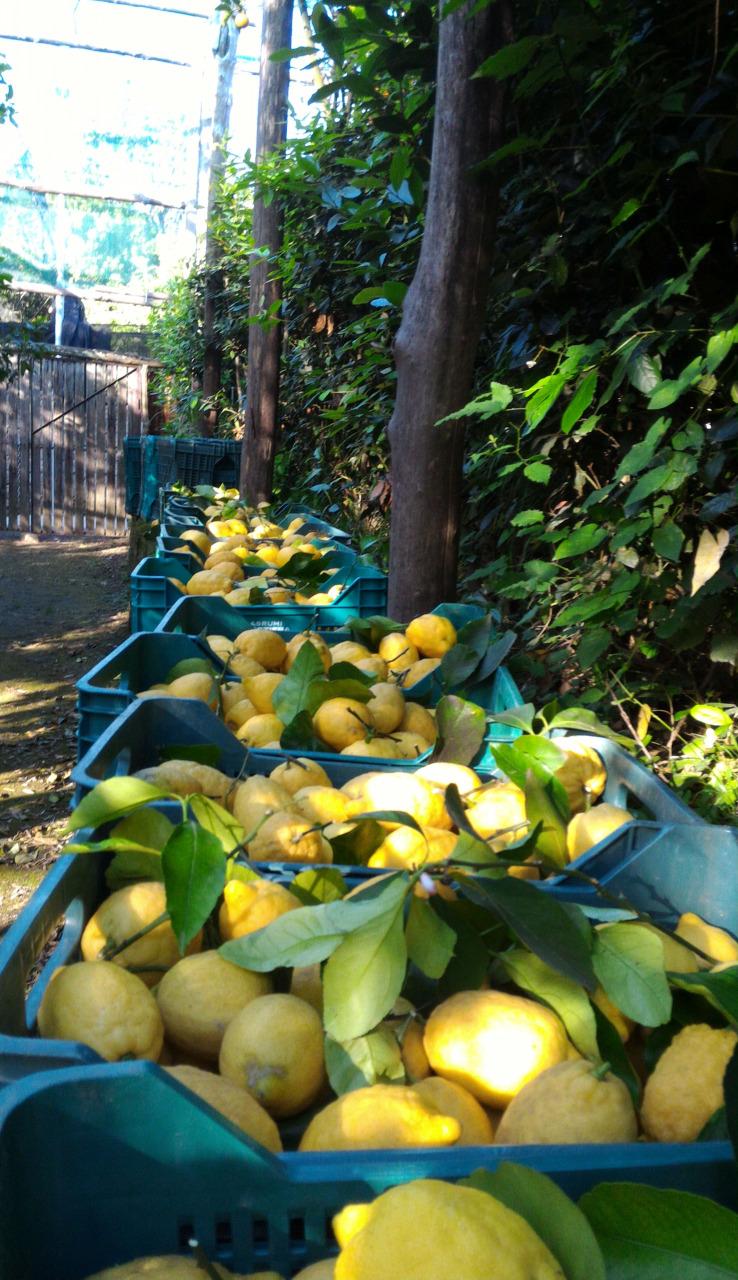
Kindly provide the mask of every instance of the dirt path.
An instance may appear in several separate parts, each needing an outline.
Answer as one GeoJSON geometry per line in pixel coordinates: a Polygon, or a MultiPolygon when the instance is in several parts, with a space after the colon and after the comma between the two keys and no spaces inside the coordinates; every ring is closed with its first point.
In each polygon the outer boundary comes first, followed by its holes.
{"type": "Polygon", "coordinates": [[[58,851],[71,791],[69,774],[76,757],[75,680],[126,636],[128,629],[127,596],[128,540],[87,538],[37,541],[27,535],[23,539],[0,537],[0,876],[0,934],[13,919],[58,851]]]}

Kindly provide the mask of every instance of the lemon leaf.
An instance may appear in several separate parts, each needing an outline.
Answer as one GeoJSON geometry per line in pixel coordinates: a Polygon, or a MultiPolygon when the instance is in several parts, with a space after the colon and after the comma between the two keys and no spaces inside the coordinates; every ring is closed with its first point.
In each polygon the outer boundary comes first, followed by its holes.
{"type": "Polygon", "coordinates": [[[595,1017],[591,1004],[582,986],[557,972],[538,957],[526,950],[519,949],[505,954],[500,958],[516,985],[541,999],[560,1017],[573,1044],[584,1055],[597,1061],[600,1057],[598,1047],[595,1017]]]}
{"type": "Polygon", "coordinates": [[[167,798],[169,794],[153,785],[135,777],[119,776],[104,780],[92,789],[83,799],[68,819],[65,832],[73,832],[85,827],[96,829],[104,824],[122,817],[143,805],[167,798]]]}
{"type": "Polygon", "coordinates": [[[224,887],[226,868],[226,857],[220,839],[193,822],[185,822],[176,827],[161,854],[162,869],[166,893],[167,908],[180,950],[182,954],[213,910],[224,887]]]}
{"type": "Polygon", "coordinates": [[[411,961],[429,978],[438,979],[443,975],[454,953],[456,938],[455,931],[441,919],[429,902],[414,896],[411,903],[405,934],[408,955],[411,961]]]}
{"type": "Polygon", "coordinates": [[[200,826],[218,839],[225,853],[231,853],[244,842],[246,835],[245,829],[224,807],[211,798],[203,795],[192,795],[189,800],[190,808],[194,817],[200,826]]]}
{"type": "Polygon", "coordinates": [[[627,1183],[603,1183],[582,1197],[579,1204],[591,1225],[603,1252],[609,1280],[659,1280],[666,1275],[682,1280],[721,1280],[738,1276],[738,1215],[707,1198],[690,1193],[627,1183]]]}
{"type": "Polygon", "coordinates": [[[627,1016],[644,1026],[655,1027],[667,1023],[671,1015],[672,999],[664,969],[663,948],[659,938],[649,930],[628,924],[614,924],[596,932],[592,956],[594,971],[607,994],[616,1006],[627,1016]]]}

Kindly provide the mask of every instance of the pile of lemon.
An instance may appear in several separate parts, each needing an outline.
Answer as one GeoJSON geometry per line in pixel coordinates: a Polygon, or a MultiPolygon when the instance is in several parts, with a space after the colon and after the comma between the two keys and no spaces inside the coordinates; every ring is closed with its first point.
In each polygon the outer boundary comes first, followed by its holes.
{"type": "Polygon", "coordinates": [[[274,710],[273,695],[291,668],[302,646],[309,641],[317,652],[327,674],[334,665],[348,663],[362,673],[376,676],[376,682],[368,687],[372,698],[366,703],[353,698],[338,697],[325,700],[313,716],[313,731],[327,750],[342,754],[397,759],[414,759],[428,751],[437,739],[434,712],[405,697],[412,686],[395,682],[393,665],[381,654],[372,654],[364,645],[345,640],[330,647],[317,632],[302,632],[287,640],[273,630],[255,628],[241,632],[234,640],[218,634],[207,637],[209,646],[227,666],[227,678],[220,687],[206,672],[194,672],[177,678],[168,684],[158,683],[141,692],[139,696],[195,697],[204,701],[214,710],[221,709],[225,722],[248,747],[278,748],[285,725],[274,710]]]}
{"type": "Polygon", "coordinates": [[[278,605],[292,601],[301,604],[331,604],[344,589],[344,584],[335,580],[336,570],[331,571],[332,584],[309,595],[299,591],[289,577],[289,561],[300,553],[319,560],[335,549],[326,535],[299,533],[306,523],[303,517],[296,517],[284,528],[261,515],[248,518],[233,518],[226,520],[211,520],[204,529],[186,529],[180,534],[183,554],[195,546],[204,558],[204,568],[192,574],[183,589],[190,595],[223,597],[232,605],[250,604],[250,592],[259,587],[268,603],[278,605]],[[245,575],[244,561],[255,554],[265,566],[258,574],[245,575]]]}
{"type": "MultiPolygon", "coordinates": [[[[635,1142],[640,1136],[660,1142],[692,1142],[722,1103],[723,1074],[738,1041],[734,1029],[693,1023],[680,1030],[651,1070],[645,1064],[641,1031],[631,1052],[634,1025],[599,988],[590,999],[605,1013],[645,1083],[639,1114],[625,1084],[607,1068],[579,1055],[553,1009],[507,985],[464,990],[438,1001],[425,1019],[406,999],[400,999],[381,1026],[399,1045],[406,1083],[374,1084],[334,1097],[328,1084],[322,1016],[323,989],[320,964],[290,970],[289,989],[275,990],[272,974],[248,971],[205,946],[201,931],[181,957],[166,911],[166,892],[160,881],[142,881],[113,892],[88,921],[81,940],[82,960],[57,970],[45,992],[37,1020],[43,1036],[82,1041],[110,1062],[128,1058],[157,1060],[180,1084],[198,1094],[267,1149],[282,1150],[279,1121],[304,1116],[300,1151],[533,1144],[635,1142]]],[[[684,973],[738,965],[738,944],[733,937],[690,914],[681,918],[674,936],[641,921],[596,926],[621,930],[646,931],[660,939],[666,970],[684,973]],[[683,944],[698,945],[703,957],[683,944]]],[[[252,933],[304,905],[283,883],[255,878],[227,882],[216,919],[223,943],[252,933]]]]}

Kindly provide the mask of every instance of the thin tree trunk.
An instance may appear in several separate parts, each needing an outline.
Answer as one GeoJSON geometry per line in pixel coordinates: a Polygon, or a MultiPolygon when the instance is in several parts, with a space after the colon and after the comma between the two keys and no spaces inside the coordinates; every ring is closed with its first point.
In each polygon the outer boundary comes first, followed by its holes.
{"type": "MultiPolygon", "coordinates": [[[[229,19],[220,29],[218,44],[215,54],[217,61],[216,89],[211,136],[211,157],[209,173],[205,250],[205,279],[203,317],[203,367],[202,392],[204,400],[212,402],[220,389],[222,372],[222,343],[217,331],[217,320],[219,300],[223,290],[222,251],[214,230],[216,204],[227,157],[224,141],[229,127],[233,80],[239,31],[233,20],[229,19]]],[[[201,427],[206,436],[212,435],[217,421],[217,408],[211,403],[204,410],[201,427]]]]}
{"type": "MultiPolygon", "coordinates": [[[[253,236],[256,249],[268,251],[268,256],[254,255],[251,263],[249,316],[252,321],[249,329],[246,421],[241,466],[241,488],[252,503],[270,500],[277,438],[282,327],[279,323],[260,324],[252,322],[266,313],[275,316],[282,296],[282,287],[274,269],[274,261],[282,244],[281,211],[277,199],[267,205],[257,192],[253,212],[253,236]]],[[[270,62],[271,53],[291,46],[293,0],[263,0],[260,76],[257,125],[256,158],[261,159],[280,146],[286,137],[289,84],[289,61],[270,62]]]]}
{"type": "Polygon", "coordinates": [[[473,0],[461,8],[441,21],[430,185],[423,239],[417,269],[403,306],[403,316],[394,347],[398,379],[395,406],[389,429],[392,488],[389,615],[405,620],[455,596],[461,508],[464,429],[459,423],[435,424],[470,400],[475,359],[486,308],[498,192],[494,178],[474,170],[501,142],[503,127],[503,90],[492,78],[471,79],[480,64],[510,38],[508,0],[501,0],[472,17],[473,0]]]}

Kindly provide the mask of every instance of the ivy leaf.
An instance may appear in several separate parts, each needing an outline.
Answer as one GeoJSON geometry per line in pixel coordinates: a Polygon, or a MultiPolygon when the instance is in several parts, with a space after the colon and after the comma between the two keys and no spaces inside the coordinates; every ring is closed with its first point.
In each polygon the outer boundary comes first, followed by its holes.
{"type": "Polygon", "coordinates": [[[536,54],[543,42],[540,36],[526,36],[515,42],[505,46],[483,62],[474,74],[472,78],[491,76],[499,80],[504,79],[516,74],[525,68],[536,54]]]}
{"type": "Polygon", "coordinates": [[[579,1205],[591,1224],[603,1252],[609,1280],[645,1280],[649,1277],[674,1276],[681,1280],[724,1280],[729,1276],[738,1276],[738,1215],[709,1199],[686,1192],[661,1189],[640,1184],[603,1183],[581,1197],[579,1205]]]}
{"type": "Polygon", "coordinates": [[[180,952],[183,954],[186,948],[202,927],[216,905],[225,883],[226,859],[220,840],[193,822],[185,822],[176,827],[161,854],[161,859],[167,907],[180,952]]]}
{"type": "Polygon", "coordinates": [[[519,939],[527,947],[555,970],[589,990],[594,990],[596,984],[588,939],[563,905],[528,882],[508,876],[495,879],[479,876],[474,879],[458,876],[459,889],[465,897],[497,915],[519,939]]]}
{"type": "Polygon", "coordinates": [[[274,691],[272,700],[275,713],[285,725],[291,723],[300,713],[308,707],[310,691],[315,681],[324,677],[323,663],[315,647],[310,641],[306,641],[300,648],[290,670],[274,691]]]}
{"type": "Polygon", "coordinates": [[[569,434],[582,417],[593,401],[596,390],[598,373],[596,369],[586,374],[577,388],[562,416],[561,429],[564,434],[569,434]]]}
{"type": "Polygon", "coordinates": [[[363,1035],[374,1028],[391,1009],[401,991],[407,967],[407,952],[403,924],[404,893],[382,915],[345,937],[326,965],[323,974],[324,1024],[327,1033],[336,1040],[343,1041],[363,1035]]]}
{"type": "Polygon", "coordinates": [[[64,832],[69,833],[88,826],[94,830],[107,823],[122,817],[143,805],[167,798],[168,793],[141,779],[129,776],[118,776],[100,782],[82,800],[68,819],[64,832]]]}
{"type": "Polygon", "coordinates": [[[538,460],[526,464],[523,472],[526,478],[531,481],[537,483],[547,483],[551,476],[553,469],[551,465],[538,460]]]}
{"type": "Polygon", "coordinates": [[[225,853],[231,853],[242,845],[247,833],[243,827],[230,812],[211,798],[201,795],[193,795],[189,802],[192,813],[199,825],[218,839],[225,853]]]}
{"type": "Polygon", "coordinates": [[[596,932],[592,957],[595,974],[609,997],[624,1014],[644,1026],[655,1027],[667,1023],[671,1015],[672,999],[664,969],[663,948],[658,937],[642,926],[626,924],[614,924],[596,932]]]}
{"type": "Polygon", "coordinates": [[[600,1056],[598,1047],[596,1021],[591,1003],[582,986],[563,976],[529,951],[520,949],[504,953],[500,959],[516,985],[529,992],[549,1005],[560,1017],[572,1042],[584,1056],[597,1060],[600,1056]]]}
{"type": "Polygon", "coordinates": [[[586,554],[602,543],[608,535],[608,530],[590,522],[577,529],[558,545],[554,553],[554,559],[559,560],[586,554]]]}
{"type": "Polygon", "coordinates": [[[558,1261],[565,1280],[606,1280],[605,1265],[597,1239],[585,1215],[553,1181],[544,1174],[529,1167],[504,1161],[494,1172],[479,1170],[460,1183],[489,1194],[525,1220],[558,1261]]]}
{"type": "Polygon", "coordinates": [[[413,895],[405,933],[408,958],[430,978],[437,979],[442,976],[453,954],[457,935],[436,913],[430,903],[413,895]]]}
{"type": "Polygon", "coordinates": [[[684,535],[680,528],[673,522],[667,520],[654,531],[652,538],[654,549],[660,556],[673,562],[678,562],[682,546],[684,542],[684,535]]]}
{"type": "Polygon", "coordinates": [[[433,754],[433,759],[439,761],[450,761],[467,765],[474,760],[483,742],[486,725],[486,715],[482,708],[456,695],[447,695],[440,699],[436,712],[436,721],[438,732],[438,745],[433,754]]]}
{"type": "Polygon", "coordinates": [[[380,1083],[404,1083],[406,1076],[399,1043],[388,1027],[380,1027],[366,1035],[341,1042],[325,1036],[325,1057],[327,1074],[332,1088],[338,1096],[357,1089],[380,1083]]]}

